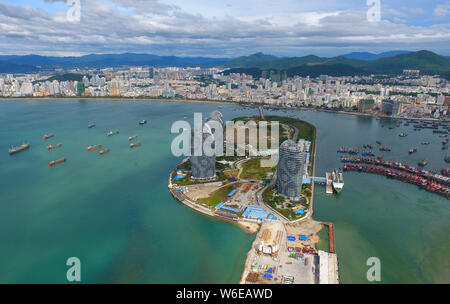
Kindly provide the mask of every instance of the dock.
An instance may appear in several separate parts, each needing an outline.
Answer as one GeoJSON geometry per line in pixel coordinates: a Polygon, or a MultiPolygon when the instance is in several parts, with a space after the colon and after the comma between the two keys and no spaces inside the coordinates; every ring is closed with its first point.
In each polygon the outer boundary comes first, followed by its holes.
{"type": "Polygon", "coordinates": [[[333,194],[332,181],[332,176],[330,172],[327,172],[326,175],[326,193],[329,194],[333,194]]]}

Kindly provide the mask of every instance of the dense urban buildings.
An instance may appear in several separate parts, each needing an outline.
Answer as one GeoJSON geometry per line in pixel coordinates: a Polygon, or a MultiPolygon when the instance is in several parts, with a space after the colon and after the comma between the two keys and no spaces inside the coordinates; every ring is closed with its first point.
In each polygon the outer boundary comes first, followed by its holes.
{"type": "Polygon", "coordinates": [[[162,68],[142,67],[131,67],[127,68],[87,69],[66,70],[53,77],[36,74],[19,75],[15,74],[0,75],[0,97],[66,97],[155,98],[223,101],[247,104],[263,104],[273,106],[296,107],[305,107],[329,110],[355,112],[374,115],[380,114],[398,117],[443,119],[447,115],[450,102],[449,82],[438,76],[418,75],[416,71],[396,76],[356,76],[334,77],[323,75],[316,78],[280,75],[275,73],[264,73],[257,79],[245,74],[227,74],[226,70],[218,68],[205,68],[195,67],[191,68],[169,67],[162,68]]]}

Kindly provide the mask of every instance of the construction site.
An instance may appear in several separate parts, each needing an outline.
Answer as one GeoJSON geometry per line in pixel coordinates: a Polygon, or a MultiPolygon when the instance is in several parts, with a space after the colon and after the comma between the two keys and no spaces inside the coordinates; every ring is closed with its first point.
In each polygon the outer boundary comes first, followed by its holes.
{"type": "Polygon", "coordinates": [[[309,220],[299,223],[284,224],[280,221],[262,224],[246,260],[240,283],[245,284],[338,284],[337,258],[335,254],[316,250],[316,245],[319,241],[317,234],[323,227],[322,223],[311,220],[309,220]]]}

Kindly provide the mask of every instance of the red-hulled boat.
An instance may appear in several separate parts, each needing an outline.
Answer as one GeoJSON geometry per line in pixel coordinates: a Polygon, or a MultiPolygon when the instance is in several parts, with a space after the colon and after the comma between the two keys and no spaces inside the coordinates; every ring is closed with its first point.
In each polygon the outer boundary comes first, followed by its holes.
{"type": "Polygon", "coordinates": [[[54,161],[49,162],[49,166],[53,166],[60,163],[65,162],[67,160],[64,156],[64,158],[54,161]]]}

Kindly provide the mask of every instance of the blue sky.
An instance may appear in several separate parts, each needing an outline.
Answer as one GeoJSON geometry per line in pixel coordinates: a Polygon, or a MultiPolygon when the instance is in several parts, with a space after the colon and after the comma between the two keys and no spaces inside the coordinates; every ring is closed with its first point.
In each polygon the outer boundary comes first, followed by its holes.
{"type": "Polygon", "coordinates": [[[165,55],[202,56],[232,56],[247,55],[258,51],[283,56],[314,54],[325,56],[337,55],[353,51],[363,51],[380,52],[388,50],[413,50],[428,49],[444,55],[450,55],[450,1],[381,0],[381,20],[377,22],[368,22],[366,14],[369,7],[364,0],[330,0],[308,1],[282,0],[278,1],[256,0],[81,0],[81,22],[68,21],[66,15],[68,8],[65,0],[0,0],[0,54],[15,54],[80,55],[90,53],[138,52],[165,55]]]}

